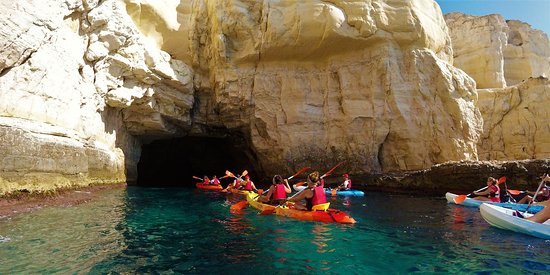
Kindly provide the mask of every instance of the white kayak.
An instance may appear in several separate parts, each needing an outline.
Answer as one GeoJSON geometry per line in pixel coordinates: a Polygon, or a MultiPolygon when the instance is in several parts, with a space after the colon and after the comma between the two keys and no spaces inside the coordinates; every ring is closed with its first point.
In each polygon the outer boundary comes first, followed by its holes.
{"type": "MultiPolygon", "coordinates": [[[[513,216],[514,210],[509,209],[485,203],[480,206],[480,212],[483,218],[491,225],[502,229],[509,230],[545,239],[550,239],[550,220],[548,220],[543,224],[534,222],[526,219],[513,216]]],[[[525,214],[525,217],[533,216],[530,214],[525,214]]]]}
{"type": "MultiPolygon", "coordinates": [[[[527,204],[508,203],[500,203],[483,201],[475,200],[470,198],[466,198],[463,202],[458,205],[469,207],[479,207],[481,204],[486,203],[502,207],[520,211],[523,212],[527,209],[527,204]]],[[[447,202],[452,204],[456,204],[454,199],[459,195],[453,193],[447,192],[445,195],[447,202]]],[[[530,213],[536,213],[542,210],[543,206],[537,205],[533,205],[528,209],[530,213]]]]}

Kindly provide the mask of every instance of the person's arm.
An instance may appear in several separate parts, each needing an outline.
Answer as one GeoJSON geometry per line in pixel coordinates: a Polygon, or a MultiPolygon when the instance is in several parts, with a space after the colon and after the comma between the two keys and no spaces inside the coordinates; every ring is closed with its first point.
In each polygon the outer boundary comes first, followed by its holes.
{"type": "Polygon", "coordinates": [[[258,189],[256,188],[254,183],[252,182],[251,181],[251,185],[254,191],[258,192],[258,189]]]}
{"type": "Polygon", "coordinates": [[[479,192],[474,192],[474,195],[479,196],[485,196],[490,194],[492,190],[491,187],[488,188],[483,191],[479,192]]]}
{"type": "Polygon", "coordinates": [[[287,179],[284,179],[284,184],[285,192],[287,193],[291,193],[292,191],[292,189],[290,187],[287,179]]]}
{"type": "Polygon", "coordinates": [[[288,199],[286,200],[288,201],[297,202],[304,199],[306,196],[306,192],[307,194],[308,190],[302,190],[304,191],[300,192],[296,195],[295,196],[288,199]]]}

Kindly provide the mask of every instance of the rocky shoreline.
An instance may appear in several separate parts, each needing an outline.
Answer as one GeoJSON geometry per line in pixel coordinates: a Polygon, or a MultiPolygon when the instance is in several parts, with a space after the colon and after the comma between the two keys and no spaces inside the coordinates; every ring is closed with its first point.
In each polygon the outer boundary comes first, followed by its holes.
{"type": "Polygon", "coordinates": [[[14,194],[0,198],[0,219],[14,216],[19,214],[28,213],[45,207],[58,206],[68,207],[88,202],[101,195],[102,191],[121,188],[124,188],[128,185],[122,184],[96,185],[82,188],[58,190],[47,193],[20,193],[14,196],[14,194]]]}

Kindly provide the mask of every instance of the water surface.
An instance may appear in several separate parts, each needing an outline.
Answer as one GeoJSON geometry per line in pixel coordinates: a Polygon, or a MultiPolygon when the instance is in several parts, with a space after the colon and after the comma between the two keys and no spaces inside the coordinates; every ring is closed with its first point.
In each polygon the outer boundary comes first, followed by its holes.
{"type": "Polygon", "coordinates": [[[257,215],[258,211],[248,208],[238,214],[230,213],[229,205],[240,200],[239,196],[189,189],[129,187],[125,189],[104,190],[100,199],[73,207],[53,207],[10,218],[0,218],[0,273],[94,273],[126,273],[267,274],[306,273],[311,274],[448,273],[479,273],[526,274],[550,272],[550,242],[536,238],[490,227],[481,217],[477,209],[447,205],[444,198],[418,197],[369,192],[365,197],[339,197],[331,201],[331,206],[346,212],[359,222],[353,225],[344,225],[297,221],[273,215],[265,216],[257,215]]]}

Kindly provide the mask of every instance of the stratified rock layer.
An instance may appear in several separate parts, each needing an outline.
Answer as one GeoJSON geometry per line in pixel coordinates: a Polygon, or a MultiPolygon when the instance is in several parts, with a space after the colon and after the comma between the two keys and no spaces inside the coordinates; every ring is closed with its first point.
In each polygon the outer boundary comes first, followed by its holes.
{"type": "Polygon", "coordinates": [[[547,36],[544,32],[533,29],[528,24],[514,20],[505,21],[501,15],[495,14],[484,16],[472,16],[461,13],[450,13],[445,15],[445,19],[449,28],[452,39],[452,46],[454,53],[454,66],[462,69],[476,81],[478,88],[501,88],[517,84],[530,77],[550,77],[550,43],[547,36]]]}

